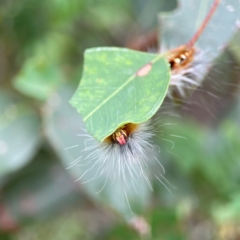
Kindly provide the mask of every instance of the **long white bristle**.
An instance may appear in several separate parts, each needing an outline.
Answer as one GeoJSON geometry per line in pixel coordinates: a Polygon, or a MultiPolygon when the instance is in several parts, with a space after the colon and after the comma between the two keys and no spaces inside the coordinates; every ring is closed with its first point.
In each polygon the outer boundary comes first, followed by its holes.
{"type": "Polygon", "coordinates": [[[128,198],[131,194],[131,192],[139,193],[140,184],[145,184],[153,192],[153,188],[151,178],[155,176],[158,181],[169,191],[167,185],[171,185],[162,176],[166,173],[163,165],[158,157],[158,153],[160,152],[160,148],[154,145],[153,138],[158,131],[159,126],[164,126],[168,124],[159,123],[158,118],[139,124],[128,137],[126,144],[122,145],[117,143],[99,142],[92,137],[91,135],[87,136],[87,141],[85,144],[85,148],[82,153],[82,156],[73,161],[68,168],[77,167],[82,167],[82,175],[75,181],[81,181],[82,184],[87,184],[93,181],[97,181],[100,178],[105,180],[101,181],[101,185],[95,193],[99,194],[103,191],[105,187],[117,185],[120,183],[122,187],[122,195],[129,207],[131,213],[130,202],[128,198]]]}
{"type": "MultiPolygon", "coordinates": [[[[176,71],[175,70],[171,71],[171,75],[169,88],[168,93],[168,97],[173,98],[173,92],[177,90],[181,97],[185,98],[188,96],[187,91],[196,89],[197,88],[202,85],[202,83],[206,74],[211,66],[212,61],[212,57],[210,55],[208,51],[204,51],[200,49],[197,48],[192,61],[188,65],[181,69],[176,71]]],[[[164,45],[161,49],[160,53],[163,53],[171,51],[171,49],[167,49],[164,45]]]]}

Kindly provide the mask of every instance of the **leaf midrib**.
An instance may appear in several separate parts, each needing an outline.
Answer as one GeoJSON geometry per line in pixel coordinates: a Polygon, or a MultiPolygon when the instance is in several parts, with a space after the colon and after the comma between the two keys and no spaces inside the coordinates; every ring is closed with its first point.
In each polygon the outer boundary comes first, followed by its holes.
{"type": "MultiPolygon", "coordinates": [[[[113,97],[119,93],[117,92],[119,92],[128,84],[136,77],[136,73],[134,73],[125,83],[118,88],[110,95],[100,104],[87,115],[83,120],[84,122],[90,117],[99,109],[113,97]]],[[[152,65],[157,62],[161,57],[162,59],[162,55],[160,55],[158,56],[151,61],[144,65],[143,67],[148,64],[151,63],[152,65]]]]}

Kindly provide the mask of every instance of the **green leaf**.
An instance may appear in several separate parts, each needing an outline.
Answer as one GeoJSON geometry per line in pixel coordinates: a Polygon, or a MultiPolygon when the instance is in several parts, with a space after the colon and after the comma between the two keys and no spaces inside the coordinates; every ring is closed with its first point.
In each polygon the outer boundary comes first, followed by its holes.
{"type": "Polygon", "coordinates": [[[161,1],[157,0],[154,0],[150,2],[143,0],[137,0],[132,2],[135,15],[134,18],[141,27],[142,28],[148,29],[156,27],[157,19],[156,17],[158,13],[164,11],[164,12],[171,11],[175,8],[177,4],[177,0],[165,0],[161,1]]]}
{"type": "MultiPolygon", "coordinates": [[[[59,240],[74,240],[79,239],[90,240],[90,234],[86,231],[88,230],[85,225],[84,222],[88,216],[82,211],[76,208],[74,209],[67,209],[65,215],[64,213],[59,216],[53,217],[49,219],[44,218],[43,220],[29,224],[16,233],[14,240],[40,240],[44,239],[59,240]]],[[[2,237],[1,240],[5,240],[2,237]]]]}
{"type": "Polygon", "coordinates": [[[22,93],[26,95],[42,101],[46,100],[54,91],[61,77],[56,66],[47,63],[45,58],[32,58],[27,61],[24,66],[21,72],[17,77],[14,83],[15,88],[22,93]]]}
{"type": "Polygon", "coordinates": [[[213,205],[212,209],[212,213],[213,217],[216,221],[216,222],[220,223],[235,222],[233,221],[239,222],[240,210],[240,196],[239,192],[236,192],[229,197],[231,199],[227,202],[229,203],[222,204],[218,203],[218,204],[213,205]]]}
{"type": "Polygon", "coordinates": [[[67,24],[75,19],[78,15],[82,15],[85,10],[86,12],[86,7],[88,3],[89,2],[83,1],[75,1],[55,0],[51,0],[46,3],[48,4],[46,8],[50,11],[50,16],[51,18],[49,22],[53,27],[60,27],[67,24]]]}
{"type": "Polygon", "coordinates": [[[55,215],[58,212],[66,210],[69,211],[69,206],[77,205],[86,202],[78,188],[56,157],[56,156],[42,149],[37,156],[33,159],[34,160],[12,176],[11,180],[4,186],[3,193],[3,201],[17,223],[24,223],[28,221],[32,223],[37,220],[55,215]]]}
{"type": "Polygon", "coordinates": [[[35,45],[33,49],[29,49],[32,51],[32,56],[27,59],[24,63],[19,74],[15,78],[13,83],[15,88],[21,93],[34,98],[38,100],[45,101],[52,95],[55,90],[64,80],[63,72],[59,63],[59,59],[63,59],[63,53],[65,46],[68,42],[68,38],[63,36],[60,34],[53,33],[48,35],[43,39],[35,45]]]}
{"type": "Polygon", "coordinates": [[[0,160],[0,178],[6,174],[17,170],[28,162],[34,155],[38,149],[40,142],[41,138],[40,133],[40,121],[36,113],[24,103],[18,99],[13,97],[8,93],[0,91],[0,160]]]}
{"type": "Polygon", "coordinates": [[[150,225],[151,223],[153,239],[156,240],[164,239],[165,240],[180,240],[185,239],[183,235],[183,231],[182,230],[180,226],[179,228],[179,223],[177,218],[177,214],[174,208],[169,208],[162,206],[157,206],[159,207],[154,208],[152,212],[151,213],[151,220],[150,225]]]}
{"type": "MultiPolygon", "coordinates": [[[[169,47],[170,44],[174,43],[176,47],[180,45],[186,44],[192,37],[203,21],[210,8],[214,1],[215,0],[195,1],[193,5],[191,0],[182,0],[180,6],[176,11],[172,13],[162,14],[159,17],[161,28],[161,42],[165,47],[169,47]]],[[[240,6],[238,1],[234,0],[230,0],[226,1],[221,1],[212,18],[204,31],[197,42],[197,46],[202,49],[207,51],[211,51],[211,57],[216,57],[230,40],[232,36],[236,29],[236,22],[239,17],[240,13],[240,6]]]]}
{"type": "Polygon", "coordinates": [[[78,111],[82,116],[88,130],[97,140],[102,141],[119,127],[127,123],[138,123],[145,122],[153,116],[159,108],[163,101],[167,92],[170,76],[168,63],[162,56],[154,54],[144,53],[126,49],[114,48],[96,48],[85,51],[85,59],[83,76],[79,87],[70,102],[78,111]]]}

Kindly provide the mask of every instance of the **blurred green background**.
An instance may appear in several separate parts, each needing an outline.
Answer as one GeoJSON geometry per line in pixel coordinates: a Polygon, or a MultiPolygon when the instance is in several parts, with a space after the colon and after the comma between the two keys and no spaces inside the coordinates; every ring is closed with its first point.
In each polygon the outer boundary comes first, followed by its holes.
{"type": "Polygon", "coordinates": [[[85,185],[73,181],[77,178],[73,173],[65,168],[74,159],[70,148],[67,152],[65,148],[78,143],[79,139],[77,135],[81,127],[81,118],[68,103],[76,88],[81,77],[84,49],[99,46],[112,46],[127,47],[143,51],[156,49],[158,31],[157,15],[159,11],[167,11],[176,7],[176,1],[150,1],[136,0],[132,1],[52,0],[1,0],[0,5],[0,240],[32,240],[49,239],[53,240],[124,239],[140,239],[139,233],[147,227],[143,224],[147,221],[152,234],[141,238],[170,240],[191,239],[240,239],[240,101],[239,97],[240,65],[240,34],[236,34],[225,52],[216,65],[215,77],[209,76],[205,84],[193,94],[189,100],[176,110],[170,109],[171,114],[163,117],[163,121],[175,123],[163,130],[170,141],[163,141],[160,136],[156,141],[161,148],[161,160],[166,170],[166,177],[176,188],[169,193],[159,182],[154,182],[155,191],[146,197],[147,204],[140,212],[142,216],[128,224],[124,221],[124,217],[106,204],[102,204],[85,190],[85,185]],[[186,138],[171,138],[172,134],[186,138]]]}

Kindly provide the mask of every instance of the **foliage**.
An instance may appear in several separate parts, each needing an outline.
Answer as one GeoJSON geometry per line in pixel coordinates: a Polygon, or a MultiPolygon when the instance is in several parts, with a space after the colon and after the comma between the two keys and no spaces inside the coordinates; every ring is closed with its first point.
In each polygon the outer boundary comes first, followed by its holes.
{"type": "MultiPolygon", "coordinates": [[[[104,184],[104,177],[87,184],[80,184],[87,179],[74,183],[85,171],[84,165],[66,169],[77,158],[82,155],[82,149],[75,145],[83,146],[85,139],[76,135],[85,127],[81,117],[68,103],[75,91],[81,75],[84,49],[102,46],[112,46],[124,47],[130,39],[136,39],[134,35],[145,34],[156,25],[157,19],[153,13],[176,7],[176,1],[152,1],[148,3],[141,0],[131,1],[97,1],[55,0],[45,1],[29,0],[9,1],[5,0],[0,3],[0,173],[0,239],[20,240],[54,239],[139,239],[139,235],[129,219],[120,211],[121,200],[116,197],[120,186],[105,188],[101,194],[95,194],[104,184]]],[[[239,126],[240,106],[238,89],[240,62],[239,32],[234,36],[232,25],[239,13],[240,7],[239,2],[231,0],[225,8],[221,8],[199,42],[199,46],[207,50],[215,49],[231,40],[228,48],[220,57],[218,51],[214,51],[214,57],[219,57],[203,84],[180,108],[170,109],[170,117],[164,114],[169,102],[163,102],[168,84],[168,68],[161,57],[155,66],[163,71],[164,84],[153,89],[159,79],[154,70],[143,79],[148,81],[143,90],[159,93],[153,101],[158,103],[149,115],[139,106],[139,116],[132,116],[131,121],[145,121],[155,113],[162,103],[160,114],[160,127],[163,134],[156,137],[155,143],[161,147],[160,159],[166,170],[166,179],[177,188],[170,188],[170,194],[163,185],[153,179],[154,193],[140,183],[142,190],[131,198],[133,208],[145,219],[151,229],[151,239],[204,239],[208,239],[207,233],[214,239],[236,239],[240,236],[239,223],[240,212],[239,193],[240,178],[239,173],[239,126]],[[182,116],[177,121],[175,115],[182,116]],[[218,40],[215,46],[211,41],[218,40]]],[[[183,12],[174,18],[164,17],[165,25],[161,38],[164,43],[173,41],[177,45],[189,40],[196,26],[197,20],[201,21],[208,6],[201,3],[201,7],[187,12],[189,0],[184,2],[183,12]]],[[[128,69],[126,75],[109,72],[108,82],[114,77],[115,90],[117,81],[125,81],[156,56],[151,53],[144,53],[116,48],[112,51],[107,63],[115,66],[115,54],[125,55],[115,72],[128,69]],[[126,58],[132,62],[132,67],[125,66],[126,58]]],[[[89,75],[93,67],[83,70],[83,80],[72,102],[75,107],[89,111],[83,102],[76,102],[78,94],[83,94],[81,85],[92,84],[89,75]]],[[[99,70],[106,70],[98,58],[107,51],[105,47],[99,53],[95,50],[86,51],[86,67],[90,62],[99,70]]],[[[118,122],[111,120],[113,127],[106,128],[98,137],[99,141],[103,139],[126,121],[125,117],[118,122]]],[[[147,104],[148,94],[143,98],[141,91],[137,94],[139,105],[147,104]]],[[[127,112],[132,107],[129,103],[120,103],[121,112],[127,112]]],[[[127,102],[132,87],[128,87],[121,93],[127,102]]],[[[95,101],[103,101],[104,97],[95,101]]]]}

